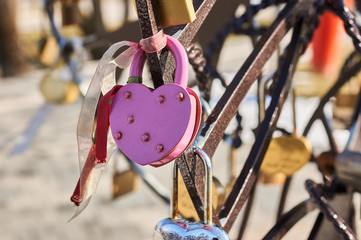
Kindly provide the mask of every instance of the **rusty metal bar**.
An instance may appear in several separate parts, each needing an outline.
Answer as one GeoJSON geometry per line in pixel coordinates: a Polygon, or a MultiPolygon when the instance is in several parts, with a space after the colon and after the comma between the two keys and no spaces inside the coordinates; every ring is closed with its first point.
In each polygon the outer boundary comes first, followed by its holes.
{"type": "Polygon", "coordinates": [[[343,68],[337,80],[333,86],[330,89],[322,98],[318,106],[314,112],[304,130],[303,135],[303,136],[307,136],[314,122],[320,118],[320,115],[324,114],[323,113],[323,109],[331,97],[333,97],[339,90],[351,77],[355,75],[360,71],[361,61],[360,59],[357,59],[359,53],[355,52],[353,52],[348,58],[345,63],[343,68]],[[348,64],[354,64],[351,66],[347,66],[350,65],[348,64]],[[352,62],[357,61],[356,64],[352,62]]]}
{"type": "MultiPolygon", "coordinates": [[[[181,26],[164,29],[165,33],[176,32],[179,28],[180,32],[178,39],[186,48],[189,45],[200,27],[216,1],[216,0],[198,0],[194,2],[197,9],[195,21],[186,25],[182,31],[181,26]]],[[[162,62],[165,67],[164,73],[162,73],[162,68],[157,54],[148,54],[148,62],[155,88],[161,85],[165,82],[167,83],[173,81],[172,75],[175,68],[175,62],[173,57],[166,51],[162,51],[161,58],[162,62]]],[[[143,0],[136,0],[137,11],[143,38],[149,37],[157,33],[158,29],[152,6],[151,0],[141,1],[143,0]]],[[[194,175],[190,172],[186,161],[183,155],[177,160],[179,168],[183,177],[190,195],[195,204],[198,215],[202,216],[202,201],[195,187],[193,180],[194,175]],[[193,186],[190,188],[187,186],[193,186]]],[[[220,225],[218,218],[215,211],[213,211],[213,222],[220,225]]]]}
{"type": "Polygon", "coordinates": [[[325,196],[323,196],[321,192],[322,190],[322,185],[318,185],[314,182],[311,180],[306,180],[305,185],[306,185],[306,189],[310,195],[312,199],[317,205],[321,212],[323,212],[327,218],[327,220],[331,222],[336,231],[342,235],[343,239],[346,239],[353,240],[357,239],[356,235],[347,223],[330,205],[328,201],[325,196]]]}
{"type": "Polygon", "coordinates": [[[283,214],[286,201],[288,192],[290,187],[290,184],[292,180],[292,176],[288,177],[287,177],[282,189],[281,197],[279,203],[277,214],[277,221],[279,220],[282,215],[283,214]]]}
{"type": "MultiPolygon", "coordinates": [[[[192,160],[191,154],[186,157],[183,155],[177,159],[179,169],[181,173],[183,178],[189,194],[192,200],[198,215],[201,217],[203,212],[202,205],[202,198],[204,190],[201,181],[203,180],[202,175],[197,176],[195,173],[195,166],[190,171],[189,166],[192,160]]],[[[203,2],[200,0],[195,1],[195,7],[197,8],[196,17],[195,21],[186,25],[183,30],[179,30],[178,34],[176,36],[186,49],[190,45],[199,28],[200,28],[206,17],[212,8],[216,1],[217,0],[204,0],[203,2]]],[[[165,83],[172,82],[172,75],[174,71],[175,67],[175,62],[173,57],[165,51],[163,51],[161,56],[161,60],[165,67],[164,69],[163,78],[165,83]]],[[[213,208],[213,222],[218,225],[221,226],[216,212],[213,208]]],[[[176,27],[172,29],[165,29],[165,33],[172,34],[178,29],[176,27]]]]}
{"type": "Polygon", "coordinates": [[[332,151],[337,152],[338,152],[338,148],[334,137],[332,131],[331,127],[323,110],[322,110],[319,117],[323,125],[327,135],[331,149],[332,151]]]}
{"type": "MultiPolygon", "coordinates": [[[[201,5],[199,0],[198,0],[196,5],[200,5],[197,10],[196,14],[196,18],[193,22],[188,24],[180,31],[175,33],[175,30],[178,28],[170,29],[164,31],[169,34],[175,34],[174,36],[180,41],[186,49],[191,43],[193,39],[209,13],[216,1],[217,0],[204,0],[201,5]]],[[[165,82],[172,82],[172,76],[175,69],[175,62],[173,56],[172,56],[166,52],[162,53],[161,61],[165,64],[163,76],[165,82]]]]}
{"type": "Polygon", "coordinates": [[[264,240],[277,240],[282,238],[295,224],[299,222],[299,220],[303,218],[303,217],[317,208],[317,205],[310,199],[308,199],[304,201],[297,205],[284,215],[281,218],[271,230],[267,233],[263,239],[264,240]]]}
{"type": "MultiPolygon", "coordinates": [[[[182,43],[185,48],[189,46],[201,25],[212,8],[216,0],[198,0],[194,2],[197,9],[196,16],[196,20],[190,23],[185,26],[177,26],[164,29],[165,33],[169,34],[173,34],[179,30],[178,36],[174,36],[182,43]]],[[[158,87],[164,83],[168,83],[173,82],[173,74],[175,67],[175,62],[173,56],[169,55],[167,50],[163,50],[160,58],[162,63],[161,65],[160,61],[157,54],[148,54],[148,63],[154,84],[155,87],[158,87]],[[164,71],[162,71],[162,65],[164,66],[164,71]]],[[[136,0],[137,10],[143,38],[152,36],[158,32],[158,28],[156,23],[156,19],[153,10],[151,0],[136,0]]]]}
{"type": "MultiPolygon", "coordinates": [[[[158,28],[152,6],[151,0],[135,0],[137,9],[139,22],[143,38],[151,37],[158,32],[158,28]]],[[[147,60],[150,70],[155,89],[156,88],[163,85],[162,72],[161,64],[157,53],[151,53],[147,55],[147,60]]]]}
{"type": "MultiPolygon", "coordinates": [[[[303,21],[301,19],[297,24],[293,32],[293,36],[290,44],[288,47],[286,56],[282,64],[280,74],[272,98],[270,105],[267,110],[265,117],[261,125],[254,144],[243,168],[228,198],[219,215],[219,218],[225,222],[223,228],[227,231],[229,231],[233,224],[238,214],[246,201],[257,178],[258,172],[264,156],[272,137],[272,134],[275,128],[282,108],[285,100],[288,94],[289,88],[298,58],[300,54],[299,47],[301,43],[300,36],[303,25],[303,21]]],[[[287,10],[292,10],[295,5],[291,4],[283,14],[292,12],[287,10]]],[[[286,19],[288,15],[284,15],[286,19]]]]}
{"type": "Polygon", "coordinates": [[[315,221],[313,228],[312,228],[308,238],[306,239],[311,240],[317,239],[316,238],[316,237],[318,233],[322,223],[323,223],[324,218],[324,214],[321,212],[320,211],[315,221]]]}
{"type": "MultiPolygon", "coordinates": [[[[217,105],[212,117],[209,117],[203,129],[206,134],[200,137],[204,140],[202,146],[207,148],[206,152],[212,156],[217,146],[223,135],[223,132],[227,126],[230,120],[234,115],[237,110],[238,106],[250,87],[256,79],[265,63],[269,58],[291,26],[287,24],[287,18],[291,18],[290,16],[295,10],[295,4],[298,2],[288,3],[275,22],[270,28],[267,34],[261,37],[256,48],[237,74],[234,79],[217,105]],[[207,142],[209,135],[212,136],[213,132],[213,139],[217,137],[217,141],[214,140],[207,142]],[[214,129],[218,130],[218,136],[214,129]]],[[[195,205],[196,209],[200,207],[196,203],[196,198],[203,194],[201,187],[201,178],[203,175],[201,169],[197,169],[197,173],[194,175],[197,177],[196,182],[197,188],[193,185],[186,184],[188,190],[195,205]],[[191,192],[194,192],[199,190],[199,194],[192,196],[191,192]]],[[[189,169],[180,167],[183,176],[187,175],[191,176],[189,169]]],[[[192,161],[192,157],[187,155],[186,157],[188,164],[192,161]]],[[[226,230],[229,230],[233,222],[233,220],[229,222],[226,230]]],[[[238,212],[232,216],[234,219],[238,212]]]]}
{"type": "Polygon", "coordinates": [[[197,145],[201,147],[212,157],[218,145],[222,138],[223,133],[236,112],[239,105],[245,96],[249,89],[256,79],[261,73],[263,66],[270,57],[280,42],[291,26],[287,25],[287,18],[294,8],[295,2],[293,1],[288,3],[275,22],[270,28],[267,33],[260,38],[255,49],[248,58],[236,75],[215,107],[200,131],[200,136],[198,139],[197,145]]]}
{"type": "Polygon", "coordinates": [[[252,208],[254,201],[254,199],[257,187],[257,184],[254,184],[254,185],[248,199],[247,203],[243,217],[240,227],[238,235],[237,240],[242,240],[243,236],[247,226],[250,214],[251,214],[252,208]]]}
{"type": "MultiPolygon", "coordinates": [[[[331,222],[334,228],[342,235],[343,239],[357,239],[355,234],[343,218],[332,209],[329,203],[324,196],[320,193],[320,187],[311,180],[307,180],[305,184],[308,192],[311,198],[306,200],[299,204],[288,212],[284,214],[276,224],[266,235],[262,240],[273,240],[280,239],[300,220],[309,213],[314,210],[318,208],[327,218],[327,220],[331,222]]],[[[311,234],[308,239],[314,239],[314,238],[319,227],[320,221],[321,219],[319,214],[316,220],[315,226],[312,230],[311,234]]],[[[323,240],[325,237],[320,236],[323,240]]]]}

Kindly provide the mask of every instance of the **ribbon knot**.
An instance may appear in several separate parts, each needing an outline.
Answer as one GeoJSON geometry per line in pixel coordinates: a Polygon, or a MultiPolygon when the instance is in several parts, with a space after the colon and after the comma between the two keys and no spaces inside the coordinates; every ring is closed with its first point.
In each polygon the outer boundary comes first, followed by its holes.
{"type": "Polygon", "coordinates": [[[120,68],[125,68],[129,66],[137,50],[140,49],[147,53],[152,53],[157,52],[161,50],[165,47],[167,43],[167,39],[165,35],[162,30],[156,34],[150,37],[143,39],[138,43],[128,41],[127,40],[126,45],[130,46],[130,47],[114,59],[115,64],[120,68]]]}
{"type": "Polygon", "coordinates": [[[167,43],[167,39],[164,33],[163,34],[163,29],[156,34],[150,37],[140,40],[140,41],[139,45],[142,50],[148,53],[150,53],[157,52],[161,50],[165,47],[167,43]]]}

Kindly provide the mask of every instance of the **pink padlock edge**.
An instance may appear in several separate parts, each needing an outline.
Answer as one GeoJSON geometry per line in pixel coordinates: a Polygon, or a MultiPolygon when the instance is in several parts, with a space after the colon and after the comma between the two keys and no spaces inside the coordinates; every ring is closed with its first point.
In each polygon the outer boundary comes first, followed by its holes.
{"type": "MultiPolygon", "coordinates": [[[[190,95],[190,96],[194,98],[196,102],[196,116],[195,127],[191,138],[187,146],[183,149],[181,153],[183,153],[192,143],[197,135],[198,132],[200,127],[201,121],[202,112],[202,108],[201,103],[198,96],[192,89],[188,88],[185,90],[187,90],[190,95]]],[[[159,167],[164,165],[168,163],[174,159],[172,159],[168,160],[167,158],[156,162],[154,162],[150,164],[149,165],[153,167],[159,167]]]]}

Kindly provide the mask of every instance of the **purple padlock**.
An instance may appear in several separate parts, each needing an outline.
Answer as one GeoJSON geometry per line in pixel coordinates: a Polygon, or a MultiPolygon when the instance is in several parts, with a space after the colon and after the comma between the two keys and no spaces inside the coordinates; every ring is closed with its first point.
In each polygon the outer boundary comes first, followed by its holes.
{"type": "MultiPolygon", "coordinates": [[[[172,53],[175,58],[176,66],[174,83],[162,85],[156,89],[150,89],[146,86],[140,83],[130,83],[119,88],[116,92],[111,103],[109,115],[109,121],[112,134],[116,143],[122,152],[131,160],[141,165],[145,165],[149,164],[155,167],[161,166],[177,158],[191,143],[195,137],[199,129],[201,114],[201,106],[199,98],[193,90],[187,88],[188,78],[188,58],[184,47],[173,37],[167,36],[167,47],[172,53]]],[[[142,50],[138,50],[133,60],[130,71],[130,77],[141,77],[145,60],[145,55],[142,50]]]]}

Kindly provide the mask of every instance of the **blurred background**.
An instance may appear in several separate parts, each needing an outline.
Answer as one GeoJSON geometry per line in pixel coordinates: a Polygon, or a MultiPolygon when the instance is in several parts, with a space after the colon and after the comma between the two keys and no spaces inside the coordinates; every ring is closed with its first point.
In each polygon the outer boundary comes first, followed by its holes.
{"type": "MultiPolygon", "coordinates": [[[[76,210],[70,200],[79,176],[77,152],[76,129],[82,100],[100,57],[112,43],[123,40],[140,41],[139,25],[132,1],[122,0],[71,0],[55,1],[27,0],[0,0],[0,7],[0,162],[0,240],[63,239],[95,239],[152,239],[153,229],[157,222],[169,216],[169,206],[139,179],[135,190],[121,196],[113,196],[114,186],[113,177],[129,169],[129,165],[119,154],[114,156],[103,175],[96,193],[88,207],[81,215],[68,222],[76,210]]],[[[296,105],[299,112],[297,116],[299,131],[304,127],[321,96],[336,79],[334,71],[339,69],[343,60],[352,50],[352,43],[343,33],[335,33],[341,37],[337,55],[326,59],[333,59],[332,63],[322,63],[314,68],[310,67],[313,52],[310,48],[301,60],[300,71],[294,76],[298,100],[296,105]]],[[[282,184],[264,181],[257,187],[254,205],[244,239],[259,239],[274,225],[282,184]]],[[[217,68],[229,82],[252,50],[252,43],[248,37],[231,34],[226,40],[219,56],[217,68]]],[[[255,86],[253,87],[240,107],[242,117],[242,146],[236,150],[237,170],[241,169],[254,140],[253,130],[257,127],[258,109],[255,86]]],[[[315,163],[309,163],[294,175],[285,211],[308,197],[303,182],[310,177],[316,182],[323,182],[315,163]]],[[[217,26],[212,22],[196,37],[197,45],[204,48],[212,38],[203,36],[214,36],[224,24],[232,19],[233,13],[238,16],[245,11],[244,1],[239,1],[236,8],[222,9],[219,0],[215,7],[225,20],[216,19],[217,26]]],[[[223,185],[228,179],[226,161],[229,157],[229,144],[222,142],[216,152],[214,164],[214,173],[223,185]]],[[[141,167],[159,183],[166,194],[170,195],[170,174],[172,165],[168,164],[160,168],[141,167]]],[[[325,133],[316,129],[308,136],[317,155],[329,147],[325,133]]],[[[317,212],[304,219],[288,234],[286,239],[299,239],[300,234],[310,231],[317,212]]],[[[285,128],[292,129],[291,101],[287,100],[279,122],[285,128]]],[[[279,10],[274,7],[264,11],[256,17],[260,24],[269,25],[279,10]]],[[[224,91],[216,81],[210,102],[213,107],[224,91]]],[[[344,146],[349,133],[344,128],[334,132],[340,146],[344,146]]],[[[243,211],[230,233],[231,239],[236,239],[243,211]]],[[[266,64],[265,69],[274,69],[277,64],[277,55],[266,64]]],[[[120,78],[124,84],[128,71],[124,70],[120,78]]],[[[326,109],[328,114],[334,114],[331,103],[326,109]]],[[[196,77],[191,71],[190,80],[196,77]]],[[[353,84],[359,85],[358,77],[353,84]]],[[[354,198],[359,200],[357,193],[354,198]]]]}

